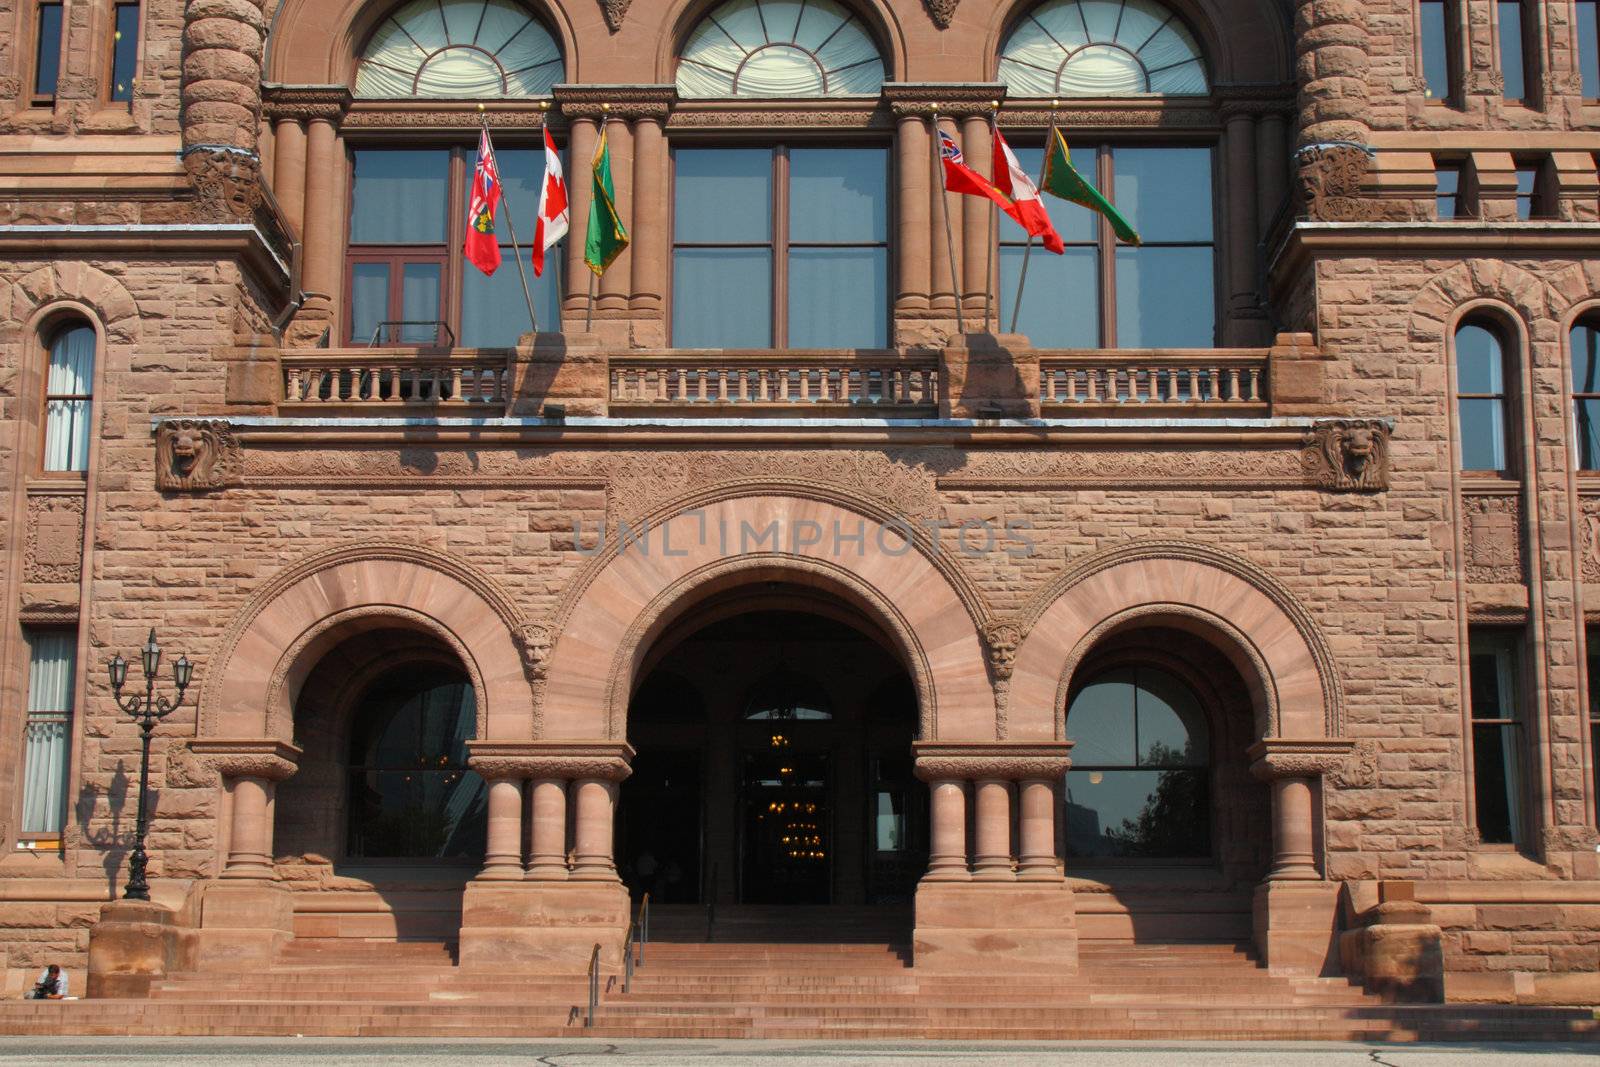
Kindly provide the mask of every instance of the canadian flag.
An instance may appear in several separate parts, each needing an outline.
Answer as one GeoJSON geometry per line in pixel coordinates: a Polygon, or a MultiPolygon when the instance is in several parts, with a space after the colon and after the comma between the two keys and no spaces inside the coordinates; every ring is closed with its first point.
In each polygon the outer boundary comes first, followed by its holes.
{"type": "Polygon", "coordinates": [[[548,129],[544,129],[545,154],[545,172],[540,191],[539,209],[531,255],[536,276],[542,276],[546,251],[568,234],[570,223],[569,201],[560,158],[548,129]]]}
{"type": "Polygon", "coordinates": [[[1056,254],[1064,254],[1065,245],[1050,221],[1038,189],[1020,165],[1005,139],[996,127],[993,134],[993,164],[994,184],[1013,202],[1007,213],[1032,236],[1040,237],[1046,249],[1056,254]]]}

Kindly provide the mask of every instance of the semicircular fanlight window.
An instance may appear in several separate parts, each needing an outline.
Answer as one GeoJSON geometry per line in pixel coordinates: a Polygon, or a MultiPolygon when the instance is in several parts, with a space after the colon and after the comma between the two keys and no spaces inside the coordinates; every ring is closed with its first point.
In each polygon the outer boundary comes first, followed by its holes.
{"type": "Polygon", "coordinates": [[[680,55],[676,78],[677,90],[682,97],[827,97],[876,95],[884,79],[884,64],[876,44],[858,16],[833,0],[730,0],[710,12],[692,32],[680,55]]]}
{"type": "Polygon", "coordinates": [[[560,50],[551,34],[527,9],[510,0],[411,0],[382,20],[359,60],[355,82],[355,96],[368,98],[425,97],[522,97],[546,95],[565,72],[560,50]]]}
{"type": "Polygon", "coordinates": [[[1001,50],[998,75],[1012,97],[1107,97],[1141,95],[1201,95],[1209,90],[1203,57],[1196,39],[1174,12],[1151,0],[1046,0],[1012,30],[1001,50]]]}

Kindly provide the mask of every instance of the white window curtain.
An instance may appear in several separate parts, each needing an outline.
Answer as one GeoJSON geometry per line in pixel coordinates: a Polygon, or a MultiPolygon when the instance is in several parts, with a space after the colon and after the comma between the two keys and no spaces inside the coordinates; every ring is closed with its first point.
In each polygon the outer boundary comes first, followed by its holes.
{"type": "Polygon", "coordinates": [[[47,420],[43,466],[46,471],[86,471],[90,431],[96,336],[92,328],[80,325],[68,328],[57,334],[51,346],[47,378],[47,420]]]}
{"type": "Polygon", "coordinates": [[[28,633],[30,659],[25,747],[23,815],[22,832],[29,834],[58,834],[63,826],[75,669],[76,633],[69,631],[39,631],[28,633]]]}

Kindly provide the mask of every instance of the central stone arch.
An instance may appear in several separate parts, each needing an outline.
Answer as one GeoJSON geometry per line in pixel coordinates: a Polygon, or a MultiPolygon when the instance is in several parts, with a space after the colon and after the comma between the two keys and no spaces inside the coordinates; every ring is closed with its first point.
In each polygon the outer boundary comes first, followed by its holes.
{"type": "Polygon", "coordinates": [[[621,544],[613,538],[585,580],[577,582],[552,651],[535,733],[541,740],[620,738],[637,669],[655,636],[701,600],[741,584],[779,580],[827,591],[870,615],[897,644],[918,691],[924,739],[995,740],[994,704],[974,605],[960,594],[931,547],[918,540],[908,525],[831,502],[773,493],[758,493],[713,501],[654,521],[621,544]]]}

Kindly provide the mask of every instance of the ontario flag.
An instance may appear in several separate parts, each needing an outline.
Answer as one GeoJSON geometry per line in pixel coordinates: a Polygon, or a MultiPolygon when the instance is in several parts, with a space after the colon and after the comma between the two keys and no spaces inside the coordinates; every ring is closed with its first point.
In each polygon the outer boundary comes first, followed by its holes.
{"type": "Polygon", "coordinates": [[[531,256],[536,276],[541,276],[544,268],[546,252],[568,234],[570,225],[569,199],[560,158],[547,127],[544,131],[545,156],[544,178],[541,185],[538,215],[531,256]]]}
{"type": "Polygon", "coordinates": [[[989,198],[1009,213],[1012,209],[1011,202],[1002,191],[967,165],[958,146],[948,133],[941,129],[938,131],[940,156],[943,165],[945,189],[953,192],[989,198]]]}
{"type": "Polygon", "coordinates": [[[495,233],[495,213],[503,192],[491,140],[486,128],[480,133],[480,141],[468,203],[466,233],[463,250],[466,259],[486,275],[492,275],[502,262],[498,239],[495,233]]]}
{"type": "Polygon", "coordinates": [[[1012,203],[1006,211],[1030,236],[1039,237],[1047,250],[1058,255],[1065,253],[1064,243],[1050,221],[1039,191],[1023,169],[1001,133],[996,126],[993,132],[993,170],[996,186],[1012,203]]]}

